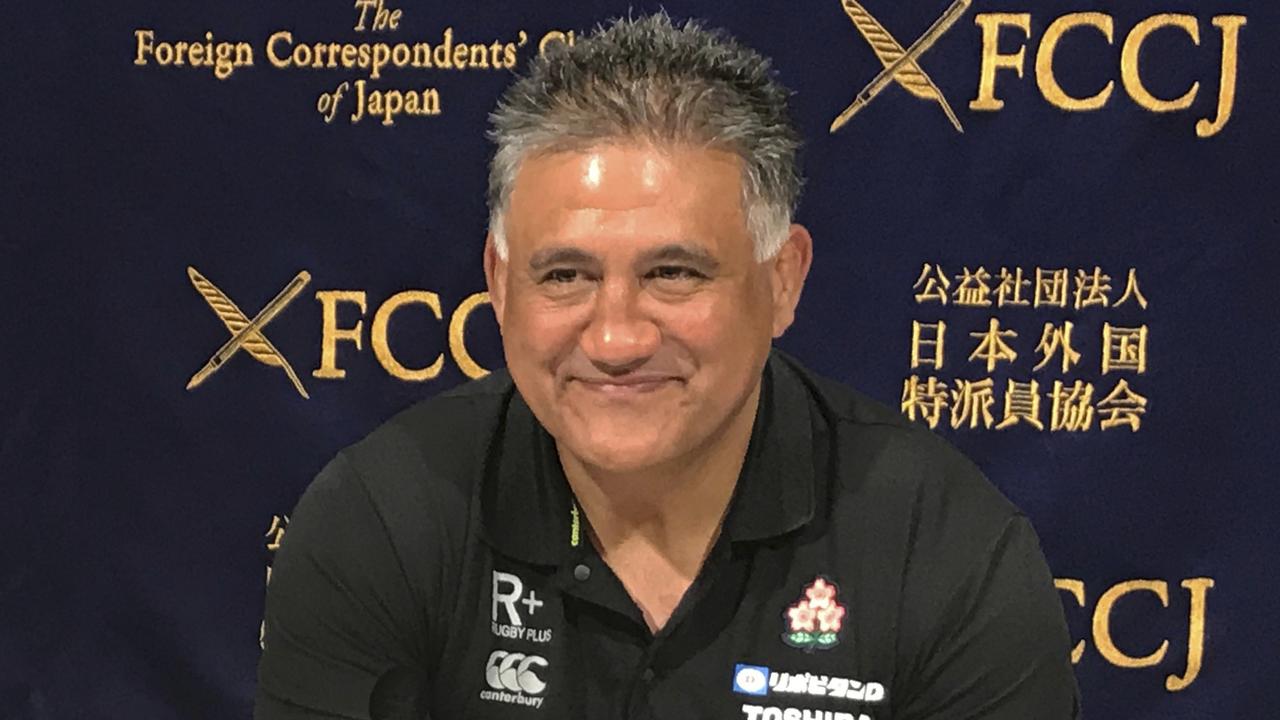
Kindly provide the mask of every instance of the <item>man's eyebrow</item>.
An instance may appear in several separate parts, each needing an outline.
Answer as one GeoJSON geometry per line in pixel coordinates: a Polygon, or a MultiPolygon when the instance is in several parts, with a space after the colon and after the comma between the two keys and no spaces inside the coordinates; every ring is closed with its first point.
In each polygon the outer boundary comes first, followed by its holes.
{"type": "Polygon", "coordinates": [[[690,243],[670,243],[645,253],[640,259],[640,263],[671,262],[681,262],[695,265],[704,270],[712,271],[719,268],[720,263],[710,252],[698,245],[690,243]]]}
{"type": "Polygon", "coordinates": [[[569,264],[586,264],[596,261],[595,256],[583,250],[569,247],[553,247],[537,251],[532,255],[529,265],[531,270],[538,271],[554,265],[569,264]]]}

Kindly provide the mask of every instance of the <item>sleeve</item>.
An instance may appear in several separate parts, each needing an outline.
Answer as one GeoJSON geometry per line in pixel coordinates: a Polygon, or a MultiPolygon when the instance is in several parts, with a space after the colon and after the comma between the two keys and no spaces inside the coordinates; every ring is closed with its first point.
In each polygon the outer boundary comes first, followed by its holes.
{"type": "Polygon", "coordinates": [[[1069,658],[1069,642],[1064,613],[1036,536],[1025,516],[1012,516],[991,548],[978,560],[958,569],[940,568],[911,591],[905,627],[924,628],[908,651],[907,685],[894,701],[894,717],[903,720],[1079,720],[1080,713],[1078,689],[1069,658]]]}
{"type": "Polygon", "coordinates": [[[414,704],[425,698],[426,668],[424,657],[425,617],[376,502],[342,454],[320,473],[299,500],[274,561],[266,598],[264,648],[259,663],[254,720],[302,720],[342,718],[359,720],[426,717],[414,704]]]}

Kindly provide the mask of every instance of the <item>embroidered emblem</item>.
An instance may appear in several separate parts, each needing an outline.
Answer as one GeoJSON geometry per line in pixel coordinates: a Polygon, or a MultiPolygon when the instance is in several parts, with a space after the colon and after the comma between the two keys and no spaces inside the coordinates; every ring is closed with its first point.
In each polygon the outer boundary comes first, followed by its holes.
{"type": "Polygon", "coordinates": [[[837,585],[819,575],[804,591],[804,597],[785,611],[784,616],[787,630],[782,636],[784,642],[789,646],[805,650],[828,649],[838,644],[846,608],[837,602],[837,585]]]}

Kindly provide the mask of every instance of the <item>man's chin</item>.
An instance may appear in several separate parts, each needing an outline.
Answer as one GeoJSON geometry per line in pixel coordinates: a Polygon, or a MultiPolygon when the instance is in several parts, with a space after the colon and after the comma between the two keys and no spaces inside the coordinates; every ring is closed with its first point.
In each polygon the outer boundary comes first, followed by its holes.
{"type": "Polygon", "coordinates": [[[568,449],[586,464],[610,473],[624,473],[637,472],[662,465],[673,458],[676,450],[674,441],[669,437],[661,437],[651,432],[636,432],[615,436],[602,437],[598,435],[580,442],[570,442],[568,449]]]}

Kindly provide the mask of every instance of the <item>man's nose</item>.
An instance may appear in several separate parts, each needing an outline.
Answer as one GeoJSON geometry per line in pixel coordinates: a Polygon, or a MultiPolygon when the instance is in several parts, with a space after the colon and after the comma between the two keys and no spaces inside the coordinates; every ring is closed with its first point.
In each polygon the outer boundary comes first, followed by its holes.
{"type": "Polygon", "coordinates": [[[661,342],[661,333],[658,326],[642,307],[641,289],[637,283],[628,279],[615,278],[603,281],[596,295],[590,320],[582,334],[580,343],[583,351],[590,360],[606,372],[625,372],[643,363],[656,352],[661,342]]]}

